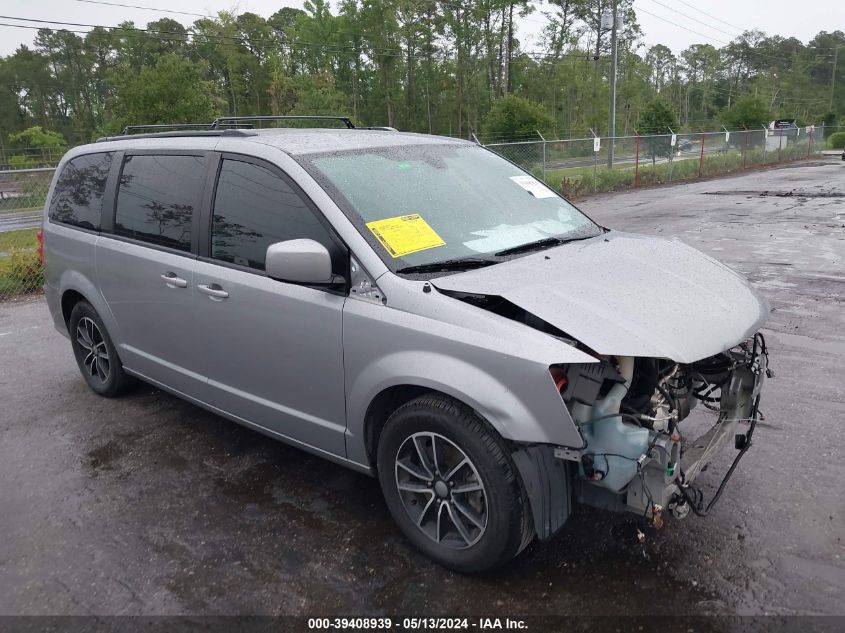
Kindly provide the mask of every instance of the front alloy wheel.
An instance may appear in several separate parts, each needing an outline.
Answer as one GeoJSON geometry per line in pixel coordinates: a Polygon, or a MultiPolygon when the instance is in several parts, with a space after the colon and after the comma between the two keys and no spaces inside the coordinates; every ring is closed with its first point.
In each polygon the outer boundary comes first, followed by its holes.
{"type": "Polygon", "coordinates": [[[418,397],[398,408],[388,419],[379,437],[377,455],[378,475],[387,506],[404,535],[423,553],[440,564],[460,572],[479,572],[507,563],[530,542],[533,532],[529,507],[506,443],[491,426],[469,407],[442,394],[432,393],[418,397]]]}
{"type": "Polygon", "coordinates": [[[406,512],[423,534],[435,542],[452,549],[463,549],[476,544],[485,532],[488,517],[486,492],[475,465],[457,445],[442,435],[431,432],[420,432],[410,436],[401,445],[395,461],[396,486],[406,512]]]}

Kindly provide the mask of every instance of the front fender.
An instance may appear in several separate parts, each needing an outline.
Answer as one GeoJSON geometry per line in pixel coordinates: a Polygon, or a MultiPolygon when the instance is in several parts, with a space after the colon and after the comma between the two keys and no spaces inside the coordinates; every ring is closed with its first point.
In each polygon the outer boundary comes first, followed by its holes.
{"type": "Polygon", "coordinates": [[[344,309],[344,355],[347,408],[347,458],[360,463],[368,463],[364,427],[368,407],[378,394],[388,388],[401,385],[412,385],[439,391],[451,396],[471,407],[486,419],[503,438],[516,441],[579,447],[584,443],[549,375],[548,366],[558,361],[563,353],[571,353],[573,349],[548,337],[545,345],[536,347],[528,341],[509,341],[448,323],[362,301],[349,300],[344,309]],[[566,349],[556,350],[556,344],[566,349]]]}

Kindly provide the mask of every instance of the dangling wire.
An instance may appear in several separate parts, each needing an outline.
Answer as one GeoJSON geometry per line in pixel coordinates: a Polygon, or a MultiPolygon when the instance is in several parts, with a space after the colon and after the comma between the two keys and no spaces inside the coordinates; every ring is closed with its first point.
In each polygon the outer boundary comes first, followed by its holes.
{"type": "MultiPolygon", "coordinates": [[[[740,460],[752,445],[753,434],[760,417],[759,407],[760,397],[759,392],[753,401],[749,419],[750,423],[742,445],[713,497],[707,505],[703,507],[703,493],[699,490],[684,482],[684,473],[679,468],[677,480],[680,492],[694,513],[698,516],[704,517],[709,513],[721,496],[727,483],[733,474],[740,460]]],[[[768,360],[768,352],[764,337],[760,332],[754,336],[750,362],[747,364],[750,369],[759,371],[759,360],[762,355],[768,360]]],[[[746,419],[723,420],[723,422],[731,421],[738,422],[746,419]]],[[[768,377],[772,375],[766,362],[767,372],[768,377]]]]}

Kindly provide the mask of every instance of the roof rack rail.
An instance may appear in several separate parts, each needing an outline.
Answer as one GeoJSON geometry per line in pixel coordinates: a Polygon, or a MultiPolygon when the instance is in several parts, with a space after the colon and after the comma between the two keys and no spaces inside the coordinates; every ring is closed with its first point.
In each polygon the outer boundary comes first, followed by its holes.
{"type": "Polygon", "coordinates": [[[97,138],[96,142],[102,142],[132,139],[161,138],[198,137],[203,137],[208,136],[212,137],[229,136],[251,136],[255,133],[239,128],[226,127],[215,130],[204,129],[196,130],[181,130],[146,133],[132,134],[126,135],[122,134],[114,136],[104,137],[97,138]]]}
{"type": "MultiPolygon", "coordinates": [[[[356,129],[356,127],[350,118],[345,116],[311,115],[262,115],[260,116],[227,116],[219,117],[210,123],[186,123],[131,125],[125,126],[118,136],[100,137],[97,142],[116,140],[128,136],[136,138],[190,136],[215,136],[227,132],[233,134],[247,135],[242,130],[254,130],[253,121],[337,121],[343,123],[347,129],[356,129]]],[[[357,129],[396,131],[393,127],[365,127],[357,129]]]]}
{"type": "Polygon", "coordinates": [[[175,123],[171,124],[156,124],[125,126],[119,135],[130,135],[134,133],[134,130],[159,130],[164,131],[168,130],[191,129],[203,129],[207,130],[212,129],[210,124],[184,124],[175,123]]]}
{"type": "Polygon", "coordinates": [[[356,127],[349,117],[342,116],[304,115],[265,115],[261,116],[231,116],[219,117],[212,123],[208,129],[220,129],[224,126],[230,126],[247,121],[267,121],[290,120],[340,121],[349,129],[353,129],[356,127]]]}

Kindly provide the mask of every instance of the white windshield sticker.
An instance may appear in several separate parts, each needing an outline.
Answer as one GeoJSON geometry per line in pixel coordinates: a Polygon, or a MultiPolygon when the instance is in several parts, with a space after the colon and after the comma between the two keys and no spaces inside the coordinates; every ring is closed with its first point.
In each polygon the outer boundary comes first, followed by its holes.
{"type": "Polygon", "coordinates": [[[486,253],[502,250],[546,238],[563,235],[576,228],[574,224],[560,221],[551,218],[522,225],[516,225],[503,224],[484,230],[475,231],[471,234],[479,238],[463,242],[464,246],[475,252],[486,253]]]}
{"type": "Polygon", "coordinates": [[[511,180],[537,198],[547,198],[557,196],[554,192],[542,183],[533,177],[528,175],[510,177],[511,180]]]}

